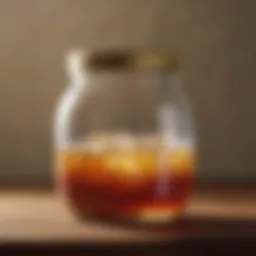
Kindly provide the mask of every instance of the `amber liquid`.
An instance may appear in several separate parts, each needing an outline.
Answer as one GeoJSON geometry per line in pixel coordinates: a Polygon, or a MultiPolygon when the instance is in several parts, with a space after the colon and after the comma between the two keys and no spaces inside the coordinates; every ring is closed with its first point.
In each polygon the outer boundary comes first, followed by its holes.
{"type": "Polygon", "coordinates": [[[100,152],[77,146],[60,152],[58,162],[59,184],[74,211],[81,216],[95,216],[105,218],[123,220],[154,222],[169,222],[179,216],[186,204],[192,188],[194,178],[195,160],[192,149],[167,149],[161,150],[144,146],[132,148],[111,149],[100,152]]]}

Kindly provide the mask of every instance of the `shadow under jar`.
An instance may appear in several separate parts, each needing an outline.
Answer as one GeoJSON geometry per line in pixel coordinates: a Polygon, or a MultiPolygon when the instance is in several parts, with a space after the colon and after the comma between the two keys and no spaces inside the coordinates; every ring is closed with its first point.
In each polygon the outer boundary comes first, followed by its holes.
{"type": "Polygon", "coordinates": [[[191,110],[180,86],[179,64],[175,55],[169,52],[161,52],[157,51],[149,52],[103,51],[88,52],[79,50],[70,52],[67,57],[67,67],[70,83],[58,103],[55,120],[54,134],[55,138],[56,180],[58,189],[75,215],[82,217],[95,217],[99,219],[136,224],[163,224],[171,222],[179,217],[187,203],[194,181],[196,163],[194,127],[191,110]]]}

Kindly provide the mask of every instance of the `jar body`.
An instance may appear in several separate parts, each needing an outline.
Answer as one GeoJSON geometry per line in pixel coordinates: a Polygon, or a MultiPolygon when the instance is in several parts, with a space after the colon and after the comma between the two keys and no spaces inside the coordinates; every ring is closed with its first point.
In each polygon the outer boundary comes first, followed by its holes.
{"type": "Polygon", "coordinates": [[[134,222],[167,223],[178,217],[185,207],[192,189],[195,173],[195,141],[193,121],[190,109],[181,89],[178,74],[162,72],[152,71],[129,72],[117,72],[83,73],[80,77],[76,76],[71,79],[71,84],[60,100],[57,109],[55,127],[55,143],[57,168],[56,173],[57,186],[67,201],[70,207],[79,217],[94,217],[103,219],[129,221],[134,222]]]}

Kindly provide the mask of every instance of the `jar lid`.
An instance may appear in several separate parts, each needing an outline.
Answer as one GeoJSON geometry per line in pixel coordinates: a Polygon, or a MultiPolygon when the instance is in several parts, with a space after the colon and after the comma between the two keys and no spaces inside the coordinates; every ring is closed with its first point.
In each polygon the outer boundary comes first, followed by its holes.
{"type": "Polygon", "coordinates": [[[178,59],[175,53],[167,51],[163,52],[164,51],[136,51],[138,52],[132,51],[108,51],[97,51],[86,54],[84,60],[85,67],[95,70],[114,69],[129,69],[133,70],[140,69],[163,69],[174,70],[178,68],[178,59]]]}

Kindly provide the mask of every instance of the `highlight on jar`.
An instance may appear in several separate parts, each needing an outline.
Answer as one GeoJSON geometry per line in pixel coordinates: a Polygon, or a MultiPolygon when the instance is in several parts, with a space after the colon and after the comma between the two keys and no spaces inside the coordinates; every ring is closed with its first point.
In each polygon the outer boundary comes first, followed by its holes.
{"type": "Polygon", "coordinates": [[[91,217],[119,220],[130,221],[137,223],[166,223],[171,222],[181,216],[191,194],[194,182],[196,164],[195,153],[192,147],[182,145],[173,147],[166,144],[164,137],[152,135],[138,136],[134,136],[127,134],[106,134],[95,134],[73,143],[68,147],[59,150],[57,154],[57,167],[58,185],[66,195],[68,203],[75,214],[82,218],[91,217]]]}

